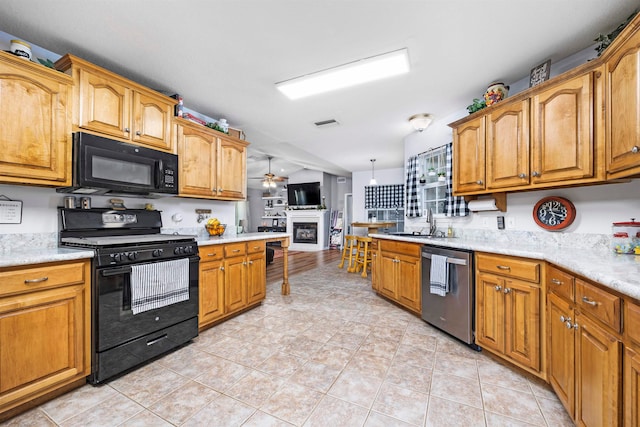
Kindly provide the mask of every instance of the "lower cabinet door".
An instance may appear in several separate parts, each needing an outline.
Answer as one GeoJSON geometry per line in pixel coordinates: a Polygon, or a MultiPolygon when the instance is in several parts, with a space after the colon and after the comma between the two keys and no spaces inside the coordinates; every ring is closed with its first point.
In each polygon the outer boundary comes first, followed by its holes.
{"type": "Polygon", "coordinates": [[[247,255],[247,302],[250,304],[260,301],[266,297],[266,261],[264,252],[247,255]]]}
{"type": "Polygon", "coordinates": [[[89,367],[85,365],[85,300],[84,285],[46,290],[0,299],[0,411],[9,404],[49,388],[59,383],[87,375],[89,367]]]}
{"type": "Polygon", "coordinates": [[[640,416],[638,408],[640,407],[640,354],[627,346],[625,350],[624,361],[624,374],[623,378],[624,386],[624,415],[625,419],[624,426],[640,426],[640,416]]]}
{"type": "Polygon", "coordinates": [[[478,345],[502,353],[504,350],[504,336],[505,326],[504,305],[503,284],[504,280],[492,275],[482,274],[478,274],[476,278],[476,341],[478,345]]]}
{"type": "Polygon", "coordinates": [[[398,255],[397,282],[397,298],[398,302],[415,312],[421,313],[421,291],[420,268],[420,259],[416,260],[410,257],[398,255]]]}
{"type": "Polygon", "coordinates": [[[576,317],[577,329],[576,375],[577,381],[577,403],[575,420],[577,425],[584,426],[603,426],[614,427],[620,425],[622,408],[620,399],[621,355],[621,342],[594,322],[579,313],[576,317]]]}
{"type": "Polygon", "coordinates": [[[503,292],[505,299],[505,354],[512,359],[536,371],[541,371],[540,296],[540,288],[536,285],[531,285],[524,282],[512,280],[505,280],[503,292]]]}
{"type": "Polygon", "coordinates": [[[575,417],[575,335],[573,326],[574,316],[573,311],[568,302],[554,294],[549,294],[547,301],[548,312],[547,321],[547,331],[549,350],[548,379],[551,386],[571,417],[575,417]]]}
{"type": "Polygon", "coordinates": [[[212,322],[219,318],[225,314],[224,293],[224,265],[222,260],[200,263],[199,295],[199,326],[203,326],[212,322]]]}
{"type": "Polygon", "coordinates": [[[225,310],[228,313],[244,308],[247,303],[247,279],[246,256],[227,258],[224,263],[225,271],[225,310]]]}

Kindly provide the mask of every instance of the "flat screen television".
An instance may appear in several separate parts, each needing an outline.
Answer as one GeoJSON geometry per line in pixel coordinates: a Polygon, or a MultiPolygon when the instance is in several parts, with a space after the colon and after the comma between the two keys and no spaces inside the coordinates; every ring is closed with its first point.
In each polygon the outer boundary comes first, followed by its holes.
{"type": "Polygon", "coordinates": [[[287,187],[288,205],[291,207],[295,207],[316,206],[321,205],[321,199],[320,182],[312,182],[310,183],[306,183],[288,184],[287,187]]]}

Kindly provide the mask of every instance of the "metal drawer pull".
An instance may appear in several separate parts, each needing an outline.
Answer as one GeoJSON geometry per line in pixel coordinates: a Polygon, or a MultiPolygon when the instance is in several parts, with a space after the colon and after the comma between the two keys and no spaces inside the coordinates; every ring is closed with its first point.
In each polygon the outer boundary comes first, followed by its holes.
{"type": "Polygon", "coordinates": [[[146,343],[147,346],[150,346],[155,344],[169,337],[167,336],[169,335],[165,334],[155,339],[151,340],[146,343]]]}
{"type": "Polygon", "coordinates": [[[496,267],[501,270],[510,270],[510,266],[498,265],[496,267]]]}
{"type": "Polygon", "coordinates": [[[239,249],[235,249],[231,251],[235,253],[237,252],[241,252],[240,251],[239,249]]]}
{"type": "Polygon", "coordinates": [[[558,285],[562,285],[563,283],[563,282],[557,279],[553,278],[552,277],[551,282],[554,284],[558,285]]]}
{"type": "Polygon", "coordinates": [[[216,253],[208,253],[207,255],[208,257],[215,256],[218,254],[216,253]]]}
{"type": "Polygon", "coordinates": [[[583,302],[590,305],[595,307],[596,305],[597,307],[598,303],[597,301],[590,300],[587,296],[583,296],[582,299],[583,302]]]}
{"type": "Polygon", "coordinates": [[[44,276],[46,277],[43,277],[35,279],[25,279],[24,282],[26,284],[38,283],[43,282],[48,280],[48,277],[44,276]]]}
{"type": "MultiPolygon", "coordinates": [[[[449,264],[452,264],[466,266],[467,264],[466,260],[462,259],[456,258],[447,257],[447,261],[445,261],[449,264]]],[[[431,259],[431,254],[427,253],[422,253],[422,257],[427,259],[431,259]]]]}

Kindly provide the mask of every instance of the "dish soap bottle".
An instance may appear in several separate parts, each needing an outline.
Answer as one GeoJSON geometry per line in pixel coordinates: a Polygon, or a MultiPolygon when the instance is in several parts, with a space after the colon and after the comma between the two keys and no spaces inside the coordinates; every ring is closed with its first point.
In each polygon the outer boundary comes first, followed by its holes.
{"type": "Polygon", "coordinates": [[[447,233],[447,237],[454,237],[454,232],[451,224],[448,225],[447,233]]]}

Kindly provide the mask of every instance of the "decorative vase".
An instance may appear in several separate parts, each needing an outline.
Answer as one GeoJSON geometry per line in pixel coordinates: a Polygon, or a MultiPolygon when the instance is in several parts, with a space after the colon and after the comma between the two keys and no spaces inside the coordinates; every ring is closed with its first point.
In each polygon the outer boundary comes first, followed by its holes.
{"type": "Polygon", "coordinates": [[[506,98],[508,95],[509,86],[507,86],[500,82],[490,84],[484,95],[485,102],[487,106],[494,104],[506,98]]]}

